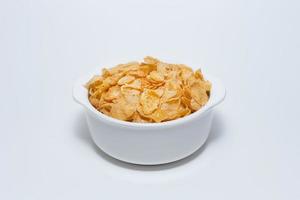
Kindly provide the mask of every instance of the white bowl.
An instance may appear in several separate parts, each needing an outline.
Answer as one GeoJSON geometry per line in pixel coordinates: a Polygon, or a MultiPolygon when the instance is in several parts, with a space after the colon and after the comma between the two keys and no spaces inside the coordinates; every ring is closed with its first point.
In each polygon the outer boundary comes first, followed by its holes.
{"type": "Polygon", "coordinates": [[[85,108],[88,126],[93,140],[98,147],[109,155],[119,160],[130,163],[146,165],[152,165],[168,163],[182,159],[190,155],[198,149],[205,143],[210,131],[213,114],[213,108],[225,99],[225,88],[221,82],[208,74],[204,74],[204,77],[212,83],[212,88],[209,100],[204,107],[188,116],[171,121],[159,123],[139,123],[127,122],[115,119],[105,115],[95,109],[90,103],[88,99],[88,91],[84,86],[93,75],[99,74],[99,68],[95,73],[91,73],[79,79],[75,84],[73,90],[73,99],[85,108]]]}

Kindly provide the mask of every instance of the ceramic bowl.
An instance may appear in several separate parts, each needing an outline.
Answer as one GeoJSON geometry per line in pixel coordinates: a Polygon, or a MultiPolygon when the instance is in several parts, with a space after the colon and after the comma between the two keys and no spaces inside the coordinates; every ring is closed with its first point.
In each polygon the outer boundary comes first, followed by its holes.
{"type": "Polygon", "coordinates": [[[190,155],[202,146],[208,137],[211,127],[213,116],[213,108],[223,101],[225,97],[225,89],[222,83],[216,78],[208,74],[204,73],[204,77],[211,82],[212,86],[210,98],[206,105],[197,111],[185,117],[171,121],[159,123],[139,123],[127,122],[112,118],[103,114],[95,109],[90,103],[88,99],[88,91],[84,86],[93,75],[98,74],[100,70],[98,68],[97,71],[87,74],[79,79],[75,84],[73,90],[73,94],[74,100],[84,107],[88,126],[93,140],[100,149],[112,157],[125,162],[144,165],[154,165],[168,163],[182,159],[190,155]]]}

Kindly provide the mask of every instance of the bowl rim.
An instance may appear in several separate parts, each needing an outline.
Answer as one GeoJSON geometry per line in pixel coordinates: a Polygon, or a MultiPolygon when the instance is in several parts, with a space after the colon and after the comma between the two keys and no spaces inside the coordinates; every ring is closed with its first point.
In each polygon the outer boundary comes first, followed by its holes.
{"type": "Polygon", "coordinates": [[[88,91],[84,85],[95,75],[99,75],[99,71],[104,67],[99,68],[90,72],[78,79],[75,83],[73,87],[73,99],[82,106],[97,119],[108,124],[116,126],[120,126],[124,128],[145,129],[157,129],[166,128],[175,126],[187,123],[203,116],[214,107],[222,102],[225,98],[226,94],[226,90],[222,82],[218,79],[204,72],[203,72],[205,79],[211,82],[212,86],[210,97],[207,103],[202,107],[200,109],[189,115],[181,118],[164,122],[154,123],[145,123],[129,122],[120,120],[106,115],[102,113],[92,106],[88,99],[88,91]]]}

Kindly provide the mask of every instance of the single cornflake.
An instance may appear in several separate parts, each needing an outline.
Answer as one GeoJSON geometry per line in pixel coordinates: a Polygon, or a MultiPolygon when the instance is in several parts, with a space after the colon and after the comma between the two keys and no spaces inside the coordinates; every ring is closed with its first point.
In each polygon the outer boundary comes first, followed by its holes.
{"type": "Polygon", "coordinates": [[[120,87],[118,86],[112,86],[114,87],[110,87],[104,96],[104,99],[107,101],[112,101],[114,99],[118,98],[120,96],[121,92],[120,87]]]}
{"type": "Polygon", "coordinates": [[[135,77],[130,75],[127,75],[119,79],[118,84],[118,85],[122,85],[127,84],[133,81],[134,79],[135,81],[135,77]]]}
{"type": "Polygon", "coordinates": [[[145,114],[150,114],[157,109],[160,101],[160,98],[155,91],[147,89],[141,94],[140,103],[142,105],[142,109],[145,114]]]}

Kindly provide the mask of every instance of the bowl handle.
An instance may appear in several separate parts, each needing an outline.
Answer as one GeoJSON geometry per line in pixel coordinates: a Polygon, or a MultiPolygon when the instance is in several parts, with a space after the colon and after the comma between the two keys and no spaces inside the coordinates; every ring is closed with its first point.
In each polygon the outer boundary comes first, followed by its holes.
{"type": "Polygon", "coordinates": [[[86,102],[87,100],[86,95],[87,97],[87,90],[81,83],[81,81],[78,81],[74,84],[73,89],[73,97],[74,101],[81,105],[85,107],[87,107],[88,103],[87,105],[88,102],[86,102]]]}
{"type": "Polygon", "coordinates": [[[213,78],[211,79],[213,92],[211,103],[210,102],[209,108],[212,108],[216,106],[222,102],[225,98],[226,94],[226,90],[223,83],[218,79],[217,78],[213,78]]]}

